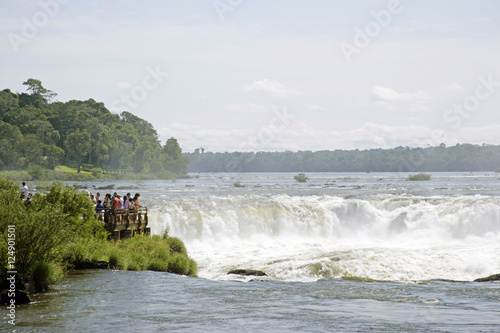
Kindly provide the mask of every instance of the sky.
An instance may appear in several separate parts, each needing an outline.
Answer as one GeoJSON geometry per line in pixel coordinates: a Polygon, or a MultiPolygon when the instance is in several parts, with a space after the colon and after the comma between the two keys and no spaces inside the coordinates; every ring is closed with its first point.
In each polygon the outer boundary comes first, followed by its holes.
{"type": "Polygon", "coordinates": [[[140,1],[118,0],[0,0],[0,88],[25,93],[23,82],[30,78],[40,79],[44,87],[57,93],[57,101],[93,99],[104,103],[111,112],[129,111],[153,124],[163,142],[174,136],[185,153],[201,147],[211,152],[359,149],[436,146],[442,144],[500,144],[500,0],[446,0],[442,1],[414,0],[367,1],[355,0],[150,0],[140,1]]]}

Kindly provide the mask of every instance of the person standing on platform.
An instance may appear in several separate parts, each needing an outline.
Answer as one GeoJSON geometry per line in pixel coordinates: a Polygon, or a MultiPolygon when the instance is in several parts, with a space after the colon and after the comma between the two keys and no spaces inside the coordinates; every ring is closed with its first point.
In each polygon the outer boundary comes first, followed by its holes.
{"type": "Polygon", "coordinates": [[[130,194],[128,193],[124,196],[123,201],[122,207],[124,211],[127,211],[129,207],[129,196],[130,194]]]}
{"type": "Polygon", "coordinates": [[[25,200],[28,199],[29,190],[28,187],[25,182],[22,182],[23,199],[25,200]]]}

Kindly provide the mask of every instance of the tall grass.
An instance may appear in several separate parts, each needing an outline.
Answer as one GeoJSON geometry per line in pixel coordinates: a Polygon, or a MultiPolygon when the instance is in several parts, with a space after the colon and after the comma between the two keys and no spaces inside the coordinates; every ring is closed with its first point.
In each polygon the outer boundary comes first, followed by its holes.
{"type": "Polygon", "coordinates": [[[195,262],[188,257],[186,247],[180,239],[172,237],[163,237],[156,235],[152,236],[146,235],[137,235],[131,238],[119,240],[115,242],[105,241],[97,241],[85,247],[78,243],[70,243],[62,252],[65,262],[70,266],[88,260],[100,260],[109,262],[111,265],[116,266],[122,269],[135,271],[146,270],[160,271],[192,276],[197,276],[197,266],[195,262]]]}

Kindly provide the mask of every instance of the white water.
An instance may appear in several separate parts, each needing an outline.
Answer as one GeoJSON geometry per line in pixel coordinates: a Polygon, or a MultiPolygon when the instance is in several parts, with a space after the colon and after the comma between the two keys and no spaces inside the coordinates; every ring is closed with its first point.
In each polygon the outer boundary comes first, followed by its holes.
{"type": "MultiPolygon", "coordinates": [[[[431,182],[408,182],[405,175],[378,173],[308,173],[309,181],[305,184],[294,182],[292,173],[228,174],[211,173],[175,181],[115,181],[110,192],[141,192],[141,203],[149,207],[149,223],[157,235],[168,227],[170,235],[180,237],[185,243],[189,253],[198,263],[200,280],[160,272],[98,271],[80,271],[70,275],[54,290],[36,295],[33,304],[20,307],[17,330],[25,332],[121,331],[134,332],[156,331],[181,332],[270,332],[499,332],[498,314],[499,290],[497,283],[459,283],[443,281],[414,282],[435,279],[471,280],[500,272],[500,176],[494,173],[433,173],[431,182]],[[269,275],[269,282],[236,283],[222,280],[253,280],[225,273],[234,268],[262,269],[269,275]],[[246,187],[238,189],[232,185],[238,181],[246,187]],[[366,284],[367,279],[385,280],[366,284]]],[[[109,189],[110,182],[85,183],[93,191],[109,189]]]]}
{"type": "Polygon", "coordinates": [[[179,237],[186,243],[190,256],[199,263],[199,276],[215,280],[240,279],[227,273],[230,269],[243,268],[264,270],[273,279],[288,281],[315,281],[322,278],[354,278],[408,282],[435,279],[467,281],[500,272],[500,197],[484,195],[428,196],[384,193],[355,198],[330,195],[314,195],[296,196],[290,194],[256,195],[249,190],[244,194],[193,196],[160,196],[150,214],[154,233],[160,233],[168,227],[170,235],[179,237]]]}

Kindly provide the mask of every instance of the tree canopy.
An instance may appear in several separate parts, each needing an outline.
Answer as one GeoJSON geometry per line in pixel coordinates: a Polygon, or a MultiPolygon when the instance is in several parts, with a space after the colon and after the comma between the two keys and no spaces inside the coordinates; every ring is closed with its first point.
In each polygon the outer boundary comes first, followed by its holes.
{"type": "Polygon", "coordinates": [[[86,101],[72,100],[67,102],[51,101],[57,94],[43,87],[41,80],[29,79],[22,84],[27,86],[27,93],[14,93],[7,89],[0,91],[0,170],[22,170],[36,166],[51,169],[61,164],[80,168],[84,164],[103,169],[132,170],[136,173],[154,173],[160,177],[181,177],[186,175],[188,162],[182,155],[182,151],[175,138],[170,138],[163,147],[155,129],[150,123],[127,111],[118,114],[112,113],[103,104],[90,99],[86,101]]]}
{"type": "Polygon", "coordinates": [[[401,147],[390,149],[315,151],[281,152],[248,152],[218,153],[206,152],[201,154],[199,150],[192,153],[183,154],[190,159],[189,172],[274,172],[278,171],[289,172],[402,172],[479,171],[496,171],[500,166],[500,146],[484,144],[483,145],[459,144],[448,147],[442,144],[436,147],[419,148],[401,147]]]}

